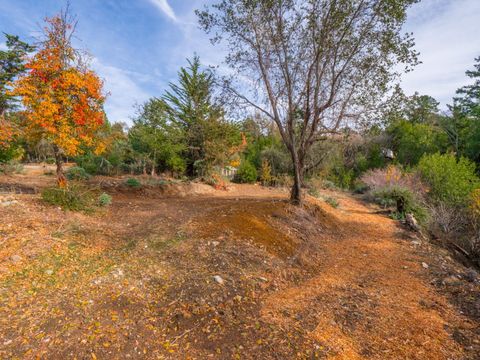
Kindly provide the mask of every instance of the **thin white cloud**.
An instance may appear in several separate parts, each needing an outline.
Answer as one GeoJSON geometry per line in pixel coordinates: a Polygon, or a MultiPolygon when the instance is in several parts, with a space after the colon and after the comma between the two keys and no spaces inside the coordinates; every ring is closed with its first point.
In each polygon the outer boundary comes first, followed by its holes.
{"type": "Polygon", "coordinates": [[[135,112],[135,105],[140,104],[147,100],[151,96],[134,81],[138,78],[137,73],[102,63],[98,58],[94,58],[92,62],[93,67],[101,78],[105,79],[105,89],[109,94],[105,105],[105,109],[111,122],[122,122],[131,123],[131,119],[135,112]]]}
{"type": "Polygon", "coordinates": [[[174,11],[170,5],[167,0],[150,0],[151,3],[155,6],[168,17],[173,20],[177,22],[177,18],[174,11]]]}
{"type": "Polygon", "coordinates": [[[3,43],[0,43],[0,51],[4,51],[8,49],[8,47],[7,47],[5,42],[1,42],[3,43]]]}
{"type": "Polygon", "coordinates": [[[205,0],[190,0],[189,7],[184,9],[183,13],[178,18],[178,27],[182,32],[182,41],[172,45],[170,52],[170,60],[168,64],[168,72],[175,74],[179,70],[179,65],[186,66],[186,58],[191,59],[195,54],[198,55],[203,66],[210,66],[215,67],[220,66],[219,71],[226,71],[227,69],[222,64],[227,54],[222,44],[218,44],[213,46],[207,34],[199,28],[197,15],[195,13],[195,9],[201,9],[205,4],[205,0]]]}
{"type": "Polygon", "coordinates": [[[439,0],[425,0],[413,6],[410,12],[410,18],[405,30],[413,32],[416,43],[416,48],[420,53],[420,59],[423,63],[416,67],[414,71],[405,75],[402,82],[402,87],[408,95],[416,91],[433,96],[444,105],[451,103],[456,90],[470,81],[465,75],[466,70],[473,68],[474,58],[480,55],[480,37],[478,37],[478,22],[480,18],[480,0],[459,0],[455,1],[439,0]]]}

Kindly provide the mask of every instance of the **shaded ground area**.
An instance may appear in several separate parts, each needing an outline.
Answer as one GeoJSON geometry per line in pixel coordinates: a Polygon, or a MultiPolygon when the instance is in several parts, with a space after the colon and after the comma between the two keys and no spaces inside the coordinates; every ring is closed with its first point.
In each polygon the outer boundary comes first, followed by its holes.
{"type": "MultiPolygon", "coordinates": [[[[456,263],[444,252],[425,243],[373,208],[350,196],[337,194],[341,206],[336,210],[323,201],[312,199],[305,209],[292,208],[285,200],[285,193],[254,186],[237,186],[227,192],[206,190],[202,185],[172,186],[130,191],[107,179],[96,179],[114,196],[111,208],[89,215],[67,212],[42,204],[38,194],[23,193],[1,195],[6,205],[0,208],[0,358],[91,359],[131,358],[144,359],[236,359],[477,359],[480,349],[480,285],[476,274],[456,263]]],[[[0,177],[0,183],[40,188],[53,180],[36,180],[28,176],[0,177]]]]}

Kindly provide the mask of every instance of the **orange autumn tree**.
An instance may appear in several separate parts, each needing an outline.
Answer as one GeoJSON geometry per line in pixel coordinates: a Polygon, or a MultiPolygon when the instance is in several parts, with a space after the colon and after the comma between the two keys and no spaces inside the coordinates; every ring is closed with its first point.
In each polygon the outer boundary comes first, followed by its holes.
{"type": "Polygon", "coordinates": [[[8,121],[3,117],[0,116],[0,148],[6,148],[10,145],[14,138],[18,133],[18,129],[15,125],[8,121]]]}
{"type": "Polygon", "coordinates": [[[63,156],[74,156],[80,154],[85,147],[93,147],[97,153],[101,153],[104,147],[96,134],[105,122],[103,107],[105,99],[102,80],[90,69],[81,52],[73,48],[71,39],[75,31],[75,20],[69,16],[67,10],[51,18],[47,18],[44,30],[44,40],[40,44],[37,52],[26,64],[27,72],[16,80],[13,87],[12,94],[21,98],[25,111],[26,122],[25,127],[25,133],[43,137],[53,144],[57,171],[57,179],[59,187],[65,187],[67,183],[63,170],[63,156]]]}

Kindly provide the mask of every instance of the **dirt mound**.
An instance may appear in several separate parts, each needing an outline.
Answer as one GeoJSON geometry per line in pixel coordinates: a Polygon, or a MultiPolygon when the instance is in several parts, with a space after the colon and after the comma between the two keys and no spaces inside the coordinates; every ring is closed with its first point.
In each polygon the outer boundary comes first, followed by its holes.
{"type": "Polygon", "coordinates": [[[34,194],[38,192],[38,189],[35,187],[17,183],[0,183],[0,193],[4,193],[25,194],[34,194]]]}
{"type": "Polygon", "coordinates": [[[263,248],[270,253],[283,258],[295,256],[306,244],[311,238],[327,228],[334,228],[336,224],[335,219],[327,214],[320,206],[310,206],[304,209],[293,206],[284,200],[244,200],[240,201],[230,201],[228,205],[219,207],[206,213],[192,223],[190,227],[195,235],[203,238],[212,240],[230,238],[240,241],[247,241],[263,248]]]}
{"type": "Polygon", "coordinates": [[[133,194],[137,196],[143,196],[156,198],[167,197],[183,197],[192,196],[213,195],[216,191],[213,187],[206,184],[193,182],[185,182],[169,179],[145,177],[136,177],[141,185],[137,186],[129,186],[125,183],[129,177],[121,177],[111,178],[103,176],[94,176],[89,182],[89,186],[97,186],[106,191],[114,193],[133,194]]]}

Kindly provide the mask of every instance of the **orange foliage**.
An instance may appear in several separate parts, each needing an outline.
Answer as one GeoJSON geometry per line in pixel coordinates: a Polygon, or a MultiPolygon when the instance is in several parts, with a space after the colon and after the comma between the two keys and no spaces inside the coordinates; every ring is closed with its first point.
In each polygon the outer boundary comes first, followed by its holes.
{"type": "Polygon", "coordinates": [[[27,133],[41,133],[67,155],[75,155],[81,152],[80,145],[93,146],[99,150],[103,149],[94,136],[105,121],[103,107],[105,97],[102,91],[103,82],[93,71],[88,69],[78,52],[72,46],[70,40],[73,31],[73,27],[62,14],[46,20],[47,24],[44,30],[46,38],[35,55],[26,64],[27,72],[16,81],[13,85],[12,95],[21,97],[25,110],[27,133]]]}
{"type": "Polygon", "coordinates": [[[0,148],[7,148],[14,138],[18,133],[18,131],[17,127],[10,122],[5,119],[1,117],[0,118],[0,148]]]}
{"type": "Polygon", "coordinates": [[[227,187],[223,178],[218,174],[213,174],[212,177],[213,187],[217,190],[227,190],[227,187]]]}
{"type": "Polygon", "coordinates": [[[239,167],[241,163],[241,159],[239,157],[235,159],[233,159],[231,160],[229,165],[233,167],[239,167]]]}

